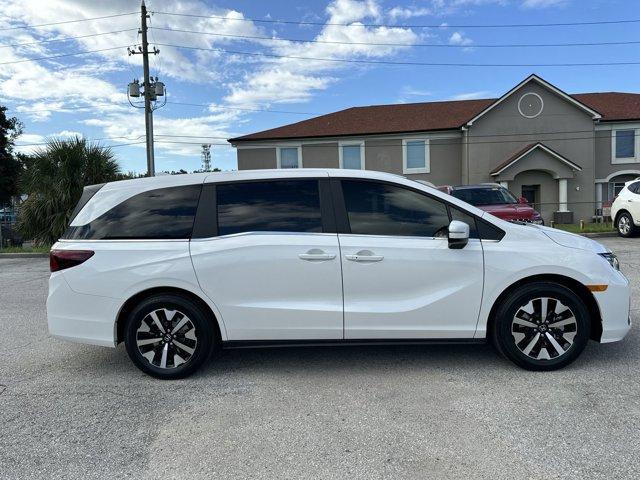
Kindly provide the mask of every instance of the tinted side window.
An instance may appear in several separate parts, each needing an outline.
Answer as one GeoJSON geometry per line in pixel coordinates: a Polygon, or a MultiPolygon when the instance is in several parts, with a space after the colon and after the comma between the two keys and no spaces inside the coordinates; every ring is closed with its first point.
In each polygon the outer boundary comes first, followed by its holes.
{"type": "Polygon", "coordinates": [[[475,217],[455,207],[450,206],[451,218],[452,220],[456,220],[464,222],[468,224],[470,229],[470,238],[479,238],[476,223],[475,217]]]}
{"type": "Polygon", "coordinates": [[[445,235],[449,222],[448,212],[445,204],[428,196],[406,188],[375,182],[344,180],[342,186],[351,233],[356,234],[432,237],[437,235],[445,235]]]}
{"type": "Polygon", "coordinates": [[[241,182],[217,185],[218,235],[224,235],[254,231],[291,232],[322,232],[322,221],[320,207],[318,180],[282,180],[284,181],[241,182]]]}
{"type": "Polygon", "coordinates": [[[640,193],[640,182],[634,182],[636,183],[632,183],[628,188],[632,193],[640,193]]]}
{"type": "Polygon", "coordinates": [[[190,238],[199,196],[202,186],[198,185],[183,186],[159,189],[143,192],[124,201],[84,226],[70,226],[63,238],[72,239],[185,239],[190,238]]]}

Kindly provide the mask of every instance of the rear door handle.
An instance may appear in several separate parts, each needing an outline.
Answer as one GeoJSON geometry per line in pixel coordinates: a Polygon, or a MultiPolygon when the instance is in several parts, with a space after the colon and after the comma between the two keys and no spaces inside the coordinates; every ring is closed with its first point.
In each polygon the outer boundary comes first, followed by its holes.
{"type": "Polygon", "coordinates": [[[318,249],[312,249],[305,253],[298,255],[300,259],[308,261],[323,261],[332,260],[337,256],[334,254],[330,254],[318,249]]]}
{"type": "Polygon", "coordinates": [[[375,255],[369,251],[361,251],[354,254],[345,255],[345,259],[352,261],[359,262],[378,262],[385,258],[381,255],[375,255]]]}

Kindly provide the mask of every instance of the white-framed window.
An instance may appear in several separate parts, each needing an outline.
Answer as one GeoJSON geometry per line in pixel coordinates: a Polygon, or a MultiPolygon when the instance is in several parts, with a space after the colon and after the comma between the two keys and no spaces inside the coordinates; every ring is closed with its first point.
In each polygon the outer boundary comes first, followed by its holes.
{"type": "Polygon", "coordinates": [[[292,168],[302,168],[302,163],[301,146],[297,145],[289,146],[277,147],[276,151],[277,161],[277,168],[281,169],[292,168]]]}
{"type": "Polygon", "coordinates": [[[429,139],[402,139],[403,157],[403,173],[407,174],[416,173],[430,173],[430,146],[429,139]]]}
{"type": "Polygon", "coordinates": [[[339,142],[339,164],[340,168],[349,169],[358,169],[362,170],[365,169],[365,154],[364,141],[348,141],[343,142],[339,142]]]}
{"type": "Polygon", "coordinates": [[[632,128],[616,128],[612,130],[612,163],[635,163],[640,162],[640,156],[639,152],[640,148],[640,129],[632,128]]]}

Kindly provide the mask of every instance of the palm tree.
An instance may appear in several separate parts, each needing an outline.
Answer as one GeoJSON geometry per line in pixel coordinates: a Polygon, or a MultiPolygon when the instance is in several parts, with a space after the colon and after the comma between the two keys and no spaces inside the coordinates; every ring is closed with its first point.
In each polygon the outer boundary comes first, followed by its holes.
{"type": "Polygon", "coordinates": [[[67,227],[71,213],[82,194],[84,186],[112,181],[123,178],[112,150],[99,144],[89,143],[84,139],[78,137],[69,140],[49,139],[46,147],[35,152],[25,163],[25,169],[21,177],[21,190],[29,196],[21,206],[18,227],[25,238],[33,239],[36,244],[51,244],[61,237],[67,227]]]}

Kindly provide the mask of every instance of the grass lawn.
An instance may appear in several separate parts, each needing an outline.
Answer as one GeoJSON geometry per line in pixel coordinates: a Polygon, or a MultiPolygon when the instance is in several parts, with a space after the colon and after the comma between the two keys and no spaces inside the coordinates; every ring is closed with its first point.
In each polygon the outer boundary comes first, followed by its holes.
{"type": "Polygon", "coordinates": [[[584,229],[581,230],[579,224],[555,224],[554,227],[555,228],[573,233],[592,233],[611,232],[615,232],[615,228],[614,228],[612,223],[587,223],[584,225],[584,229]]]}
{"type": "Polygon", "coordinates": [[[30,247],[3,247],[0,251],[0,253],[49,253],[51,246],[32,246],[30,247]]]}

